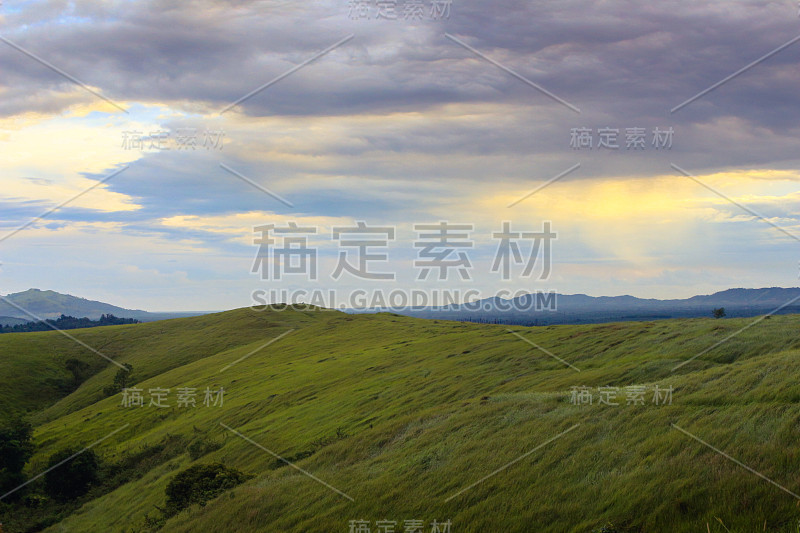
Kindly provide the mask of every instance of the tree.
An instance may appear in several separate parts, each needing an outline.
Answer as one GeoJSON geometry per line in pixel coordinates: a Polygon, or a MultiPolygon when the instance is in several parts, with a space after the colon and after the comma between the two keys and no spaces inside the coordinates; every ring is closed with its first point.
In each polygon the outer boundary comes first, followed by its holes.
{"type": "Polygon", "coordinates": [[[5,423],[0,429],[0,492],[4,494],[22,484],[25,480],[25,476],[22,471],[25,465],[34,453],[34,446],[31,441],[33,430],[31,424],[21,418],[17,417],[5,423]]]}
{"type": "Polygon", "coordinates": [[[715,318],[720,319],[718,318],[723,318],[727,315],[726,314],[724,307],[714,309],[712,313],[714,317],[715,318]]]}
{"type": "Polygon", "coordinates": [[[99,460],[94,450],[88,449],[83,451],[73,448],[67,448],[51,455],[48,461],[48,468],[53,468],[45,473],[45,490],[49,496],[59,501],[67,501],[78,498],[87,493],[92,484],[98,482],[99,460]]]}
{"type": "Polygon", "coordinates": [[[113,384],[104,388],[103,390],[106,396],[111,396],[120,392],[124,389],[127,388],[130,382],[130,374],[133,368],[131,364],[124,364],[125,369],[119,369],[114,377],[113,384]]]}
{"type": "Polygon", "coordinates": [[[75,391],[87,377],[90,369],[91,368],[89,364],[81,360],[72,358],[65,362],[65,368],[73,375],[72,388],[75,391]]]}

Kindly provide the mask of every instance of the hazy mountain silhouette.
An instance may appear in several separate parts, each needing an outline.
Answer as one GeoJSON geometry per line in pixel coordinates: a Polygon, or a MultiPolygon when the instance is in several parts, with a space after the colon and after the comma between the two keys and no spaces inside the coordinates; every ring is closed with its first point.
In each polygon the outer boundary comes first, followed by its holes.
{"type": "Polygon", "coordinates": [[[97,301],[90,300],[49,290],[30,289],[26,291],[7,295],[0,300],[0,324],[11,325],[29,322],[35,320],[31,315],[41,319],[53,319],[64,315],[82,318],[86,317],[96,321],[101,315],[111,314],[119,318],[132,318],[142,321],[152,321],[165,319],[199,315],[205,313],[152,313],[141,310],[132,310],[97,301]]]}
{"type": "MultiPolygon", "coordinates": [[[[699,295],[684,299],[659,300],[638,298],[629,295],[610,297],[594,297],[583,294],[569,295],[557,294],[552,299],[555,303],[555,310],[542,305],[538,307],[525,297],[508,300],[493,298],[481,300],[479,304],[417,309],[398,313],[417,317],[527,325],[570,324],[697,317],[710,317],[715,308],[724,307],[727,317],[745,317],[772,314],[800,313],[800,288],[773,288],[750,289],[734,288],[708,295],[699,295]]],[[[543,301],[552,297],[539,298],[543,301]]]]}

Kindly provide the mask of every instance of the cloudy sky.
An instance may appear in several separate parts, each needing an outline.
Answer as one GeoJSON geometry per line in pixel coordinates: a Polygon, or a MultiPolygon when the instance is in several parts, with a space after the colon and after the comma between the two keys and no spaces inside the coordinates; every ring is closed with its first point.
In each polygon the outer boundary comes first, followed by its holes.
{"type": "Polygon", "coordinates": [[[388,262],[372,270],[397,272],[393,287],[414,288],[420,237],[413,225],[440,222],[472,224],[469,282],[454,275],[424,287],[474,287],[486,292],[514,289],[665,298],[686,297],[734,287],[797,286],[800,255],[800,68],[800,19],[796,0],[710,0],[557,0],[349,1],[5,0],[0,7],[0,231],[0,294],[38,287],[147,310],[205,310],[249,306],[253,290],[283,287],[357,288],[367,283],[347,274],[331,279],[341,249],[331,236],[332,228],[357,224],[396,227],[396,239],[387,245],[388,262]],[[264,280],[254,272],[256,225],[318,227],[309,242],[319,253],[319,279],[264,280]],[[503,220],[523,231],[540,231],[547,220],[556,234],[550,276],[503,280],[490,270],[503,220]],[[571,169],[544,189],[528,194],[571,169]]]}

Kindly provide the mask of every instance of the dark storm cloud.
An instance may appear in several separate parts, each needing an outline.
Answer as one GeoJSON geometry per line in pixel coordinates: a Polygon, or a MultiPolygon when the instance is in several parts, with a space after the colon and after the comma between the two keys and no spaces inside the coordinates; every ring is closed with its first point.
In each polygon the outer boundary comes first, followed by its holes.
{"type": "MultiPolygon", "coordinates": [[[[478,124],[440,122],[383,130],[373,127],[348,132],[366,142],[356,147],[345,141],[329,146],[334,165],[322,173],[403,175],[403,167],[373,160],[336,162],[336,157],[385,153],[449,154],[453,170],[430,168],[432,177],[466,176],[453,159],[458,156],[516,154],[519,163],[488,162],[498,173],[514,179],[531,174],[526,157],[535,156],[545,177],[571,165],[576,157],[586,160],[582,176],[669,173],[672,160],[693,172],[745,165],[791,166],[796,160],[800,43],[786,49],[675,113],[668,111],[800,33],[795,2],[770,2],[608,1],[568,0],[545,2],[455,0],[449,20],[441,22],[350,20],[347,2],[72,2],[56,1],[25,3],[6,15],[2,34],[117,101],[165,102],[178,109],[212,114],[351,33],[354,40],[239,105],[236,110],[252,117],[380,115],[395,112],[427,112],[448,104],[513,106],[478,124]],[[600,152],[574,153],[568,146],[571,127],[675,127],[675,145],[669,153],[638,155],[625,159],[600,152]],[[445,31],[581,109],[580,116],[445,37],[445,31]]],[[[59,75],[3,44],[0,53],[4,97],[0,113],[10,115],[32,110],[52,113],[75,102],[77,89],[59,75]]]]}
{"type": "MultiPolygon", "coordinates": [[[[151,101],[204,101],[222,107],[352,32],[356,38],[326,59],[245,103],[250,114],[289,113],[332,114],[459,101],[484,101],[496,99],[534,99],[531,89],[444,38],[448,31],[582,108],[599,112],[662,115],[669,109],[800,33],[800,24],[793,2],[678,2],[592,1],[526,2],[507,0],[498,2],[456,1],[446,23],[349,20],[345,1],[304,4],[281,2],[34,2],[7,16],[5,35],[90,85],[102,88],[113,99],[151,101]]],[[[792,104],[798,76],[780,67],[796,65],[800,52],[789,49],[695,105],[692,114],[732,111],[740,105],[772,110],[767,116],[788,125],[783,109],[792,104]]],[[[6,48],[1,55],[6,85],[51,86],[64,80],[18,53],[6,48]]]]}

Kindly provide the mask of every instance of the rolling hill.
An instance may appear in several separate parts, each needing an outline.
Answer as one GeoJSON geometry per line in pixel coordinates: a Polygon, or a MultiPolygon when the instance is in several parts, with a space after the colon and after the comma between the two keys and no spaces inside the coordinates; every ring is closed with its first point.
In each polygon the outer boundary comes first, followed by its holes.
{"type": "MultiPolygon", "coordinates": [[[[47,531],[150,531],[144,520],[163,505],[167,483],[191,464],[219,462],[255,476],[203,506],[195,505],[166,521],[164,532],[347,532],[355,521],[396,521],[401,532],[405,520],[422,520],[429,532],[433,522],[452,521],[452,531],[572,532],[613,531],[796,531],[800,485],[800,382],[800,315],[775,316],[757,323],[744,319],[690,319],[531,328],[426,320],[389,314],[350,315],[339,312],[288,307],[284,310],[239,310],[193,318],[73,331],[81,346],[56,332],[0,336],[0,368],[8,383],[0,392],[1,410],[27,411],[35,427],[36,452],[27,469],[32,476],[47,469],[47,456],[68,446],[93,448],[108,463],[124,461],[160,446],[129,480],[104,493],[91,493],[79,506],[40,525],[47,531]],[[122,407],[120,395],[102,394],[119,369],[85,346],[132,367],[130,379],[142,390],[171,389],[170,407],[122,407]],[[225,388],[223,406],[177,407],[174,394],[181,388],[214,389],[225,388]],[[71,378],[63,363],[74,357],[92,367],[87,378],[71,392],[62,385],[71,378]],[[599,403],[601,387],[618,387],[617,406],[599,403]],[[671,403],[653,403],[654,388],[673,390],[671,403]],[[592,393],[592,405],[571,401],[577,386],[592,393]],[[626,401],[634,386],[646,390],[642,403],[626,401]],[[287,466],[275,456],[286,458],[297,468],[287,466]]],[[[15,531],[21,518],[0,507],[7,531],[15,531]]]]}

